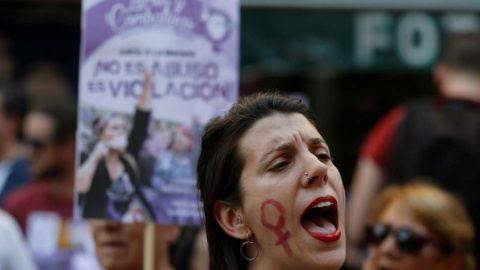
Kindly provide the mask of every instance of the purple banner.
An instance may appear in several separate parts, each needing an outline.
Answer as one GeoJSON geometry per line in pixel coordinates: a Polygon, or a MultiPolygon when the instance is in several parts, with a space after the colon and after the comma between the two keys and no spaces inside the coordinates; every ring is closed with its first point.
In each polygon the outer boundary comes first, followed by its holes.
{"type": "Polygon", "coordinates": [[[202,205],[196,185],[196,165],[203,127],[208,120],[228,110],[238,97],[238,51],[239,5],[238,0],[211,0],[207,1],[187,0],[85,0],[83,4],[83,28],[79,90],[79,102],[75,216],[79,218],[97,218],[131,222],[153,221],[163,224],[200,224],[202,220],[202,205]]]}

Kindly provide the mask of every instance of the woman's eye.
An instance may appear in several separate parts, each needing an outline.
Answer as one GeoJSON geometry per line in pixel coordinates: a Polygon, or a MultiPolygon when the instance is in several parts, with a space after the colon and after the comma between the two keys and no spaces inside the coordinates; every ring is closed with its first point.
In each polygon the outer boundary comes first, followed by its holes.
{"type": "Polygon", "coordinates": [[[284,162],[281,162],[275,165],[268,170],[269,171],[277,171],[282,169],[290,164],[290,163],[286,161],[282,161],[284,162]]]}
{"type": "Polygon", "coordinates": [[[333,160],[334,159],[327,154],[326,153],[322,153],[322,154],[317,155],[317,157],[320,161],[325,162],[333,160]]]}

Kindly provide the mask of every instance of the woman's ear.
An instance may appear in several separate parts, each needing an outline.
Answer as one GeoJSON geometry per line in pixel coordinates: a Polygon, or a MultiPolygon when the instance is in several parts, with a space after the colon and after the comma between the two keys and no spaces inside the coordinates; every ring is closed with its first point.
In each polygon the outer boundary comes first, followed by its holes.
{"type": "Polygon", "coordinates": [[[251,234],[250,229],[245,222],[244,218],[244,214],[241,208],[237,206],[233,206],[225,201],[221,200],[217,200],[214,205],[214,215],[217,222],[224,231],[229,235],[235,238],[240,239],[248,239],[247,233],[251,234]]]}

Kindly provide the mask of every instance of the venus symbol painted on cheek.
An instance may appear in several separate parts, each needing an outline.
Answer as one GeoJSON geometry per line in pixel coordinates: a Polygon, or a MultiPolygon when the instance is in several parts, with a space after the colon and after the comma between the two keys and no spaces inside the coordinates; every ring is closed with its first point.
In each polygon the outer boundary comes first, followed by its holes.
{"type": "Polygon", "coordinates": [[[282,246],[287,254],[287,255],[291,256],[293,254],[289,246],[287,241],[290,236],[290,231],[282,232],[282,229],[285,225],[285,209],[282,204],[277,201],[272,199],[267,199],[269,200],[264,201],[261,207],[261,221],[263,226],[268,229],[274,231],[278,239],[275,246],[282,246]],[[265,213],[265,209],[268,204],[274,206],[279,213],[278,221],[276,225],[272,225],[266,220],[265,213]]]}

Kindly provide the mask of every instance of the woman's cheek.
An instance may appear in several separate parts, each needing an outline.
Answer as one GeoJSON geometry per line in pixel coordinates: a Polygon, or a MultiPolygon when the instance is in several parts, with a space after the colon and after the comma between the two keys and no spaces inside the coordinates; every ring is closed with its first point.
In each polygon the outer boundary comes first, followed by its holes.
{"type": "Polygon", "coordinates": [[[260,208],[261,217],[260,218],[262,227],[270,232],[265,235],[274,240],[274,246],[282,248],[286,255],[291,256],[293,254],[290,247],[289,242],[291,234],[289,230],[284,226],[287,224],[285,207],[278,201],[274,199],[268,199],[263,201],[260,208]]]}

